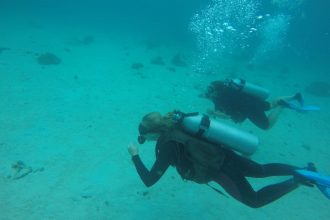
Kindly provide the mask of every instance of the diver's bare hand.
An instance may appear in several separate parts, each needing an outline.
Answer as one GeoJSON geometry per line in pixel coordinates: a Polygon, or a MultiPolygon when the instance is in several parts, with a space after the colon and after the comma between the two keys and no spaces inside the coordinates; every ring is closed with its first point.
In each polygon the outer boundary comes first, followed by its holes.
{"type": "Polygon", "coordinates": [[[138,148],[135,144],[131,143],[128,145],[128,151],[131,156],[133,156],[138,155],[139,151],[138,153],[138,148]]]}

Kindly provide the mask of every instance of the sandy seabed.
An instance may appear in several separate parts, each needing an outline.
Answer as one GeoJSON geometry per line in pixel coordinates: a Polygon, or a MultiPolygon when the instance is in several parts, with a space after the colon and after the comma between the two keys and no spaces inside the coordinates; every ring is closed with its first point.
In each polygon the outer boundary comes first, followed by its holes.
{"type": "MultiPolygon", "coordinates": [[[[166,112],[177,108],[187,112],[204,112],[213,107],[211,102],[197,97],[210,81],[228,76],[222,71],[212,75],[196,75],[190,66],[184,67],[172,66],[171,58],[179,53],[189,57],[183,48],[174,45],[168,46],[160,45],[150,48],[146,47],[146,38],[121,37],[111,31],[101,33],[81,28],[48,27],[25,23],[11,23],[4,20],[0,32],[0,47],[5,48],[0,55],[0,220],[15,219],[151,219],[291,219],[330,219],[329,202],[316,188],[301,187],[283,198],[261,209],[251,209],[230,198],[225,198],[205,186],[182,181],[174,169],[170,168],[158,183],[150,188],[146,188],[138,176],[127,152],[128,143],[136,140],[138,123],[144,114],[151,111],[166,112]],[[40,65],[37,61],[38,55],[49,52],[57,55],[62,61],[57,65],[40,65]],[[152,65],[149,60],[161,55],[165,65],[152,65]],[[143,67],[136,69],[132,68],[133,63],[142,63],[143,67]],[[94,36],[90,42],[84,42],[85,36],[94,36]]],[[[252,158],[261,163],[280,162],[303,166],[310,161],[315,162],[322,173],[330,174],[329,156],[330,106],[329,99],[305,94],[306,102],[321,106],[321,112],[302,114],[286,110],[272,130],[266,132],[258,130],[248,122],[236,126],[251,131],[261,138],[260,149],[252,158]]],[[[308,68],[294,65],[289,71],[261,70],[238,68],[239,75],[253,82],[261,83],[272,91],[272,97],[302,91],[309,81],[317,79],[318,66],[308,68]]],[[[150,168],[154,159],[154,146],[149,143],[140,147],[141,158],[150,168]]],[[[281,178],[252,180],[256,188],[281,180],[281,178]]]]}

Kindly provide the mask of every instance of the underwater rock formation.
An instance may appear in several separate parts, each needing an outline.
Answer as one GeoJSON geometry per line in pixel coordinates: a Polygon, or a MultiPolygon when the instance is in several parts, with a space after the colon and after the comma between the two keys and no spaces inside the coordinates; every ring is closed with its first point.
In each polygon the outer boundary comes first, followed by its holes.
{"type": "Polygon", "coordinates": [[[73,46],[86,46],[91,44],[95,41],[93,36],[89,35],[86,35],[88,36],[73,38],[75,39],[70,40],[68,43],[73,46]]]}
{"type": "Polygon", "coordinates": [[[175,55],[172,59],[172,61],[171,61],[174,66],[182,67],[186,67],[187,66],[186,62],[182,59],[181,55],[179,53],[175,55]]]}
{"type": "Polygon", "coordinates": [[[90,35],[86,36],[81,39],[81,43],[84,45],[89,45],[93,43],[94,41],[94,37],[90,35]]]}
{"type": "Polygon", "coordinates": [[[152,50],[156,48],[161,46],[162,44],[159,40],[153,39],[149,39],[151,40],[147,40],[145,44],[146,45],[146,49],[148,50],[152,50]]]}
{"type": "Polygon", "coordinates": [[[54,54],[52,53],[43,53],[38,56],[37,60],[40,65],[57,65],[61,63],[61,59],[54,54]]]}
{"type": "Polygon", "coordinates": [[[151,59],[150,63],[156,65],[165,65],[165,63],[162,57],[160,56],[158,56],[156,57],[152,59],[151,59]]]}
{"type": "Polygon", "coordinates": [[[305,91],[310,94],[319,97],[330,97],[330,83],[319,81],[314,81],[316,82],[311,82],[307,87],[306,85],[305,91]]]}
{"type": "Polygon", "coordinates": [[[3,51],[10,50],[10,48],[2,47],[0,47],[0,55],[3,51]]]}
{"type": "Polygon", "coordinates": [[[135,62],[137,63],[133,63],[131,66],[132,69],[139,70],[143,68],[145,66],[141,63],[135,62]]]}
{"type": "Polygon", "coordinates": [[[176,69],[173,67],[168,67],[167,70],[171,72],[176,72],[176,69]]]}
{"type": "Polygon", "coordinates": [[[15,180],[20,179],[26,176],[32,172],[33,171],[31,167],[27,166],[21,161],[18,161],[13,164],[12,163],[12,168],[14,171],[13,177],[11,177],[15,180]]]}
{"type": "Polygon", "coordinates": [[[23,161],[19,160],[12,164],[11,169],[12,167],[13,173],[13,174],[7,177],[13,179],[13,180],[17,180],[23,178],[32,173],[41,172],[45,171],[43,167],[35,169],[32,169],[32,167],[26,165],[23,161]]]}

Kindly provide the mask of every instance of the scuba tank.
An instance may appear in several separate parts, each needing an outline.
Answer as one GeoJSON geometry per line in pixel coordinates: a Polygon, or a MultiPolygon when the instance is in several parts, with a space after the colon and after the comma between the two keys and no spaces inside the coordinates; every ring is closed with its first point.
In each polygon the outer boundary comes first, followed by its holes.
{"type": "Polygon", "coordinates": [[[252,155],[257,149],[259,143],[259,139],[255,136],[249,133],[225,124],[224,123],[214,119],[210,119],[208,116],[197,113],[192,113],[186,114],[179,111],[174,111],[174,121],[182,127],[184,131],[195,136],[199,136],[203,139],[215,144],[222,144],[226,147],[232,149],[241,153],[245,155],[252,155]]]}
{"type": "Polygon", "coordinates": [[[269,96],[269,91],[266,89],[257,85],[250,83],[242,79],[234,78],[236,79],[230,79],[227,83],[227,85],[231,88],[241,91],[245,93],[256,97],[263,100],[267,99],[269,96]]]}

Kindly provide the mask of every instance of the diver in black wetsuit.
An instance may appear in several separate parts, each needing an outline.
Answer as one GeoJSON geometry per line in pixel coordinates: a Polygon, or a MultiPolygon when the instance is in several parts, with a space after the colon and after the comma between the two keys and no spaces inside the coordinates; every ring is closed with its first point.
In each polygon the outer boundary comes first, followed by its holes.
{"type": "Polygon", "coordinates": [[[207,98],[213,101],[214,105],[214,111],[209,109],[209,114],[220,117],[225,118],[231,118],[235,122],[239,123],[244,121],[244,120],[248,119],[258,127],[265,130],[271,128],[275,123],[278,117],[282,111],[285,106],[285,102],[283,100],[287,101],[296,100],[299,104],[303,104],[302,97],[300,93],[292,96],[282,97],[270,102],[257,96],[246,93],[236,86],[232,87],[231,79],[227,79],[224,81],[214,81],[209,85],[206,93],[201,95],[201,97],[207,98]],[[268,116],[264,112],[272,110],[268,116]]]}
{"type": "Polygon", "coordinates": [[[250,207],[259,208],[272,202],[295,189],[301,184],[312,186],[314,185],[299,175],[294,171],[299,168],[289,165],[276,163],[261,165],[251,160],[238,155],[233,151],[204,141],[180,131],[171,121],[172,115],[170,113],[163,117],[157,111],[146,115],[139,126],[139,131],[140,135],[138,140],[141,144],[146,140],[153,141],[157,141],[156,148],[156,160],[150,171],[144,165],[139,156],[138,149],[134,144],[130,144],[128,149],[138,173],[145,185],[149,187],[156,183],[170,166],[174,166],[183,179],[190,180],[202,184],[212,181],[216,182],[224,188],[226,192],[239,201],[250,207]],[[287,180],[279,183],[267,186],[258,191],[255,191],[245,177],[250,177],[261,178],[270,176],[293,176],[293,178],[287,180]],[[193,151],[200,151],[196,153],[193,151]],[[210,150],[204,151],[206,149],[210,150]]]}

